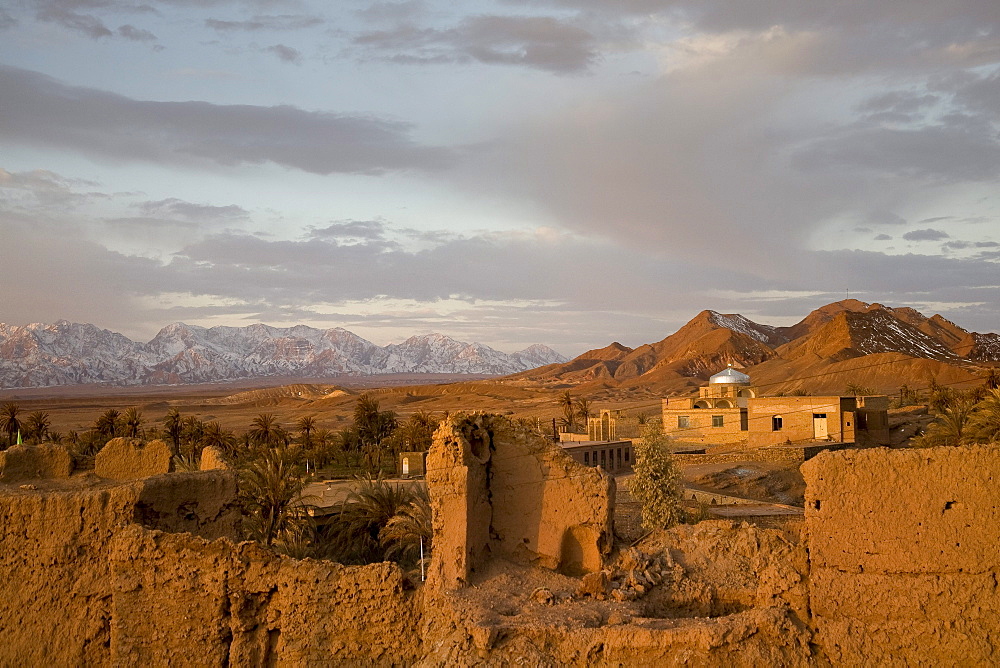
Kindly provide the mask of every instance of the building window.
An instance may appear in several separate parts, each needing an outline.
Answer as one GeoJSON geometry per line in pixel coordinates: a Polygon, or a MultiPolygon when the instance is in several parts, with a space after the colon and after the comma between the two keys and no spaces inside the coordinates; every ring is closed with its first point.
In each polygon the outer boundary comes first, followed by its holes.
{"type": "Polygon", "coordinates": [[[607,468],[606,463],[606,450],[601,450],[601,467],[606,468],[607,468]]]}
{"type": "Polygon", "coordinates": [[[630,452],[629,448],[625,448],[624,455],[624,462],[629,465],[630,459],[630,452]]]}
{"type": "Polygon", "coordinates": [[[712,415],[712,427],[724,427],[724,415],[712,415]]]}
{"type": "Polygon", "coordinates": [[[689,426],[689,416],[678,416],[677,421],[677,426],[679,429],[688,428],[689,426]]]}
{"type": "Polygon", "coordinates": [[[590,462],[590,453],[585,451],[584,456],[584,464],[589,466],[590,462]]]}
{"type": "Polygon", "coordinates": [[[620,469],[622,466],[622,452],[621,448],[618,448],[616,452],[617,453],[616,462],[617,460],[616,469],[620,469]]]}
{"type": "Polygon", "coordinates": [[[772,416],[772,431],[782,431],[783,421],[781,416],[772,416]]]}

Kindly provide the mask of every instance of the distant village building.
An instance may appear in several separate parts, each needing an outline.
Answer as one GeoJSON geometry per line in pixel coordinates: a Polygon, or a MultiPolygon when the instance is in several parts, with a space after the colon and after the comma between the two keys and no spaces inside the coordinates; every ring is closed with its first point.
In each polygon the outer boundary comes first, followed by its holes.
{"type": "Polygon", "coordinates": [[[853,442],[863,445],[884,445],[889,443],[888,418],[888,396],[795,396],[765,397],[752,385],[750,376],[730,367],[710,377],[708,386],[700,388],[698,397],[662,399],[663,432],[677,440],[715,445],[744,444],[750,448],[811,442],[853,442]]]}
{"type": "Polygon", "coordinates": [[[632,442],[628,440],[617,440],[589,441],[564,441],[560,443],[564,452],[572,457],[575,461],[586,466],[599,467],[612,474],[626,473],[631,471],[633,463],[632,442]]]}

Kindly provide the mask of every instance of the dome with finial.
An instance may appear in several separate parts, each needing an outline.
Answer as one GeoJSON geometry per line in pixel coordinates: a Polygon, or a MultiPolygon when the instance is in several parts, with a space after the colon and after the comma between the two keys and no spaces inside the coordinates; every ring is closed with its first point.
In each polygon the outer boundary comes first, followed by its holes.
{"type": "Polygon", "coordinates": [[[726,369],[710,377],[709,384],[732,384],[749,385],[751,381],[749,376],[735,369],[730,364],[726,369]]]}

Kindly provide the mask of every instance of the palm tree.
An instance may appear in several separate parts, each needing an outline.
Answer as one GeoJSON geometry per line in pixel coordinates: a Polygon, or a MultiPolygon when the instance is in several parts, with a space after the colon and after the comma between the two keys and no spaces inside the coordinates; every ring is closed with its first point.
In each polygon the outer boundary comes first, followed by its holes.
{"type": "Polygon", "coordinates": [[[259,445],[273,445],[278,442],[278,439],[280,427],[271,413],[261,413],[252,420],[251,427],[248,433],[252,441],[259,445]]]}
{"type": "Polygon", "coordinates": [[[315,416],[303,416],[297,422],[297,428],[301,435],[301,442],[304,448],[309,448],[311,445],[311,435],[315,428],[316,424],[315,416]]]}
{"type": "Polygon", "coordinates": [[[49,428],[51,423],[48,413],[41,411],[35,411],[29,415],[25,423],[25,436],[28,441],[32,443],[40,443],[45,440],[49,433],[49,428]]]}
{"type": "Polygon", "coordinates": [[[189,456],[192,461],[197,460],[197,455],[200,450],[199,446],[204,432],[204,423],[194,415],[183,419],[182,426],[182,437],[188,442],[189,448],[189,456]]]}
{"type": "Polygon", "coordinates": [[[108,439],[116,438],[121,430],[121,422],[120,424],[121,413],[117,409],[109,408],[95,421],[94,430],[108,439]]]}
{"type": "Polygon", "coordinates": [[[18,417],[20,410],[18,404],[11,402],[7,402],[0,409],[0,429],[7,433],[7,448],[15,443],[17,434],[21,431],[22,425],[18,417]]]}
{"type": "Polygon", "coordinates": [[[285,447],[263,449],[239,471],[239,499],[244,512],[244,526],[248,536],[269,547],[277,540],[294,539],[301,535],[308,522],[307,508],[300,495],[305,485],[301,470],[285,447]]]}
{"type": "Polygon", "coordinates": [[[326,548],[341,563],[369,563],[385,560],[385,551],[379,539],[384,528],[400,509],[409,505],[413,498],[413,487],[409,485],[394,485],[387,482],[379,475],[375,477],[368,475],[357,478],[357,487],[342,504],[340,514],[330,528],[330,542],[326,548]]]}
{"type": "Polygon", "coordinates": [[[231,430],[225,430],[218,421],[213,421],[204,425],[202,440],[203,445],[215,447],[224,452],[230,452],[235,444],[236,439],[231,430]]]}
{"type": "Polygon", "coordinates": [[[967,441],[975,443],[1000,443],[1000,389],[995,388],[990,390],[982,401],[977,404],[966,429],[963,433],[967,441]]]}
{"type": "Polygon", "coordinates": [[[587,425],[591,414],[591,401],[585,398],[581,398],[576,401],[576,412],[582,422],[585,426],[587,425]]]}
{"type": "Polygon", "coordinates": [[[140,438],[143,434],[143,421],[142,412],[135,406],[129,406],[125,411],[122,417],[123,432],[126,437],[135,438],[140,438]]]}
{"type": "Polygon", "coordinates": [[[949,397],[942,412],[938,414],[935,422],[931,424],[926,433],[914,439],[914,444],[918,447],[926,447],[942,445],[960,445],[965,435],[965,431],[973,412],[974,402],[966,395],[959,393],[949,397]]]}
{"type": "Polygon", "coordinates": [[[419,567],[422,553],[425,562],[429,561],[432,542],[432,519],[429,495],[426,486],[414,486],[411,490],[414,496],[409,503],[398,508],[396,513],[379,532],[379,542],[384,549],[385,558],[419,567]]]}
{"type": "Polygon", "coordinates": [[[565,390],[558,398],[557,403],[562,409],[564,415],[560,422],[565,431],[574,431],[576,424],[576,402],[568,390],[565,390]]]}
{"type": "Polygon", "coordinates": [[[175,457],[180,454],[180,445],[183,429],[183,419],[178,409],[172,407],[163,419],[165,434],[170,441],[172,453],[175,457]]]}

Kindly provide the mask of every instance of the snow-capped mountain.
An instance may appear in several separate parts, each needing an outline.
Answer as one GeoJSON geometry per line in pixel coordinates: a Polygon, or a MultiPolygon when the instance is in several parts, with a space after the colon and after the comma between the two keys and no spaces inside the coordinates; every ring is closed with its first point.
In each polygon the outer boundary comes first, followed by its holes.
{"type": "Polygon", "coordinates": [[[509,374],[555,362],[565,362],[565,358],[546,346],[536,345],[509,355],[478,343],[463,343],[439,334],[414,336],[402,343],[380,347],[342,328],[322,330],[300,325],[286,329],[259,324],[243,327],[200,327],[177,323],[164,327],[149,343],[141,344],[116,333],[89,325],[60,321],[52,325],[36,324],[20,327],[0,324],[0,388],[10,388],[99,383],[123,385],[192,383],[275,376],[315,377],[391,373],[509,374]]]}

